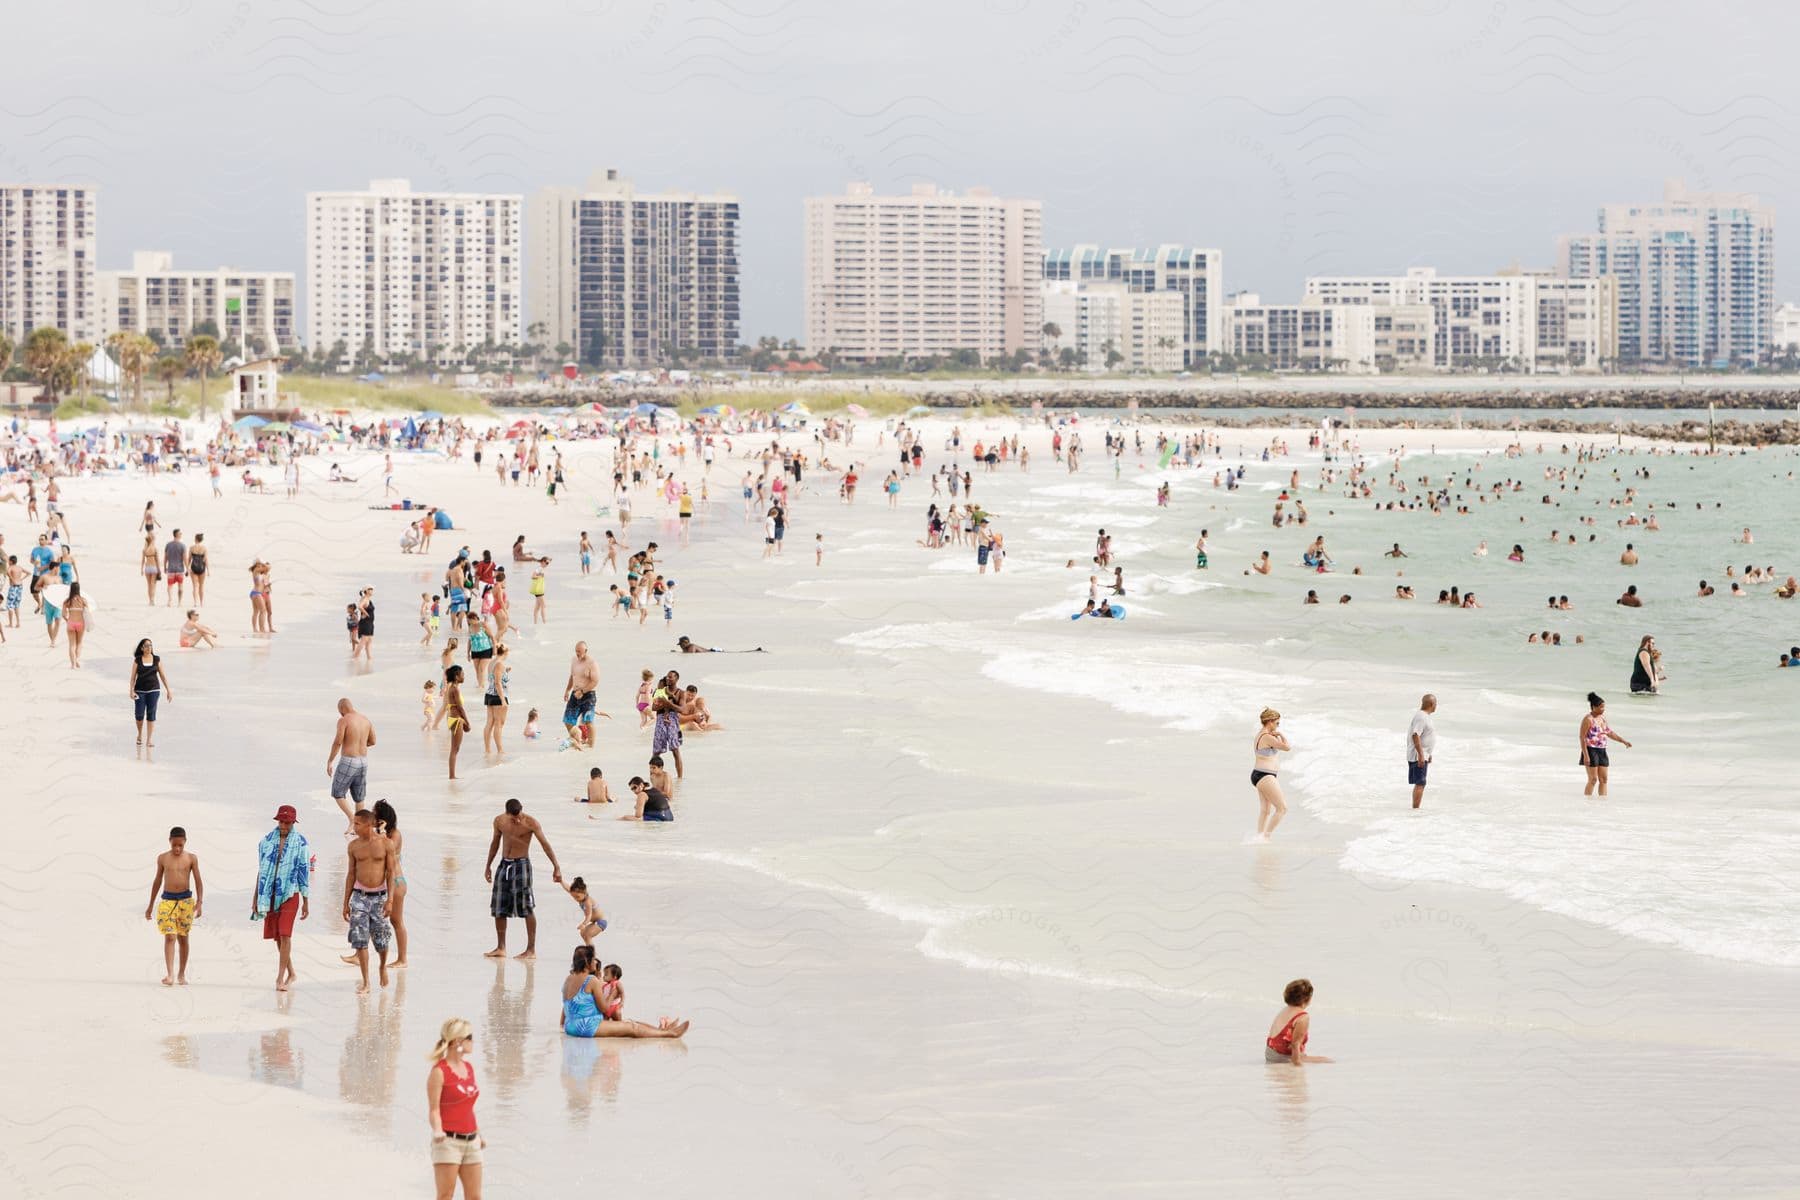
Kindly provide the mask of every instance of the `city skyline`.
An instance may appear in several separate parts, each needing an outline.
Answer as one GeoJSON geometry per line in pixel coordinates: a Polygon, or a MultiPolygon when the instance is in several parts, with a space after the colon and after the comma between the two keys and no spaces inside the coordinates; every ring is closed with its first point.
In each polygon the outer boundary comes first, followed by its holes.
{"type": "Polygon", "coordinates": [[[107,18],[116,37],[96,40],[63,13],[25,11],[14,36],[45,51],[18,64],[11,114],[0,114],[0,178],[95,184],[104,196],[99,269],[126,269],[133,249],[166,248],[181,262],[303,273],[302,195],[402,175],[422,189],[530,193],[615,164],[643,191],[731,191],[742,199],[743,336],[802,337],[800,197],[836,193],[851,179],[899,192],[922,180],[1042,200],[1046,246],[1195,244],[1225,249],[1233,288],[1289,300],[1307,275],[1393,273],[1428,263],[1454,275],[1552,263],[1557,235],[1592,228],[1600,204],[1657,195],[1665,178],[1684,177],[1695,190],[1755,192],[1780,213],[1800,198],[1794,123],[1800,91],[1775,54],[1800,17],[1778,8],[1716,14],[1717,46],[1732,45],[1732,63],[1652,35],[1675,6],[1644,3],[1597,16],[1552,5],[1458,6],[1419,0],[1373,18],[1320,5],[1277,12],[1227,5],[1034,3],[1006,0],[975,7],[928,3],[893,13],[841,14],[810,0],[763,9],[520,3],[508,20],[540,43],[541,68],[524,73],[491,42],[490,18],[465,5],[302,10],[169,0],[107,18]]]}

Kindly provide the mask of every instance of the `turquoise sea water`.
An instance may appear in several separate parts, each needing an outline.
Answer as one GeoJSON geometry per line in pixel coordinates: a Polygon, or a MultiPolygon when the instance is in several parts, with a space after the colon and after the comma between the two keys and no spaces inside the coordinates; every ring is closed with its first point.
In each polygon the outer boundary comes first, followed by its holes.
{"type": "MultiPolygon", "coordinates": [[[[1017,688],[1097,700],[1194,734],[1239,733],[1247,746],[1263,703],[1283,709],[1295,747],[1284,776],[1305,813],[1352,829],[1340,866],[1372,878],[1415,879],[1501,891],[1540,907],[1698,953],[1767,964],[1800,964],[1791,931],[1800,920],[1800,826],[1788,787],[1799,672],[1777,670],[1778,654],[1800,641],[1800,600],[1778,601],[1767,583],[1731,600],[1726,565],[1800,571],[1792,449],[1716,458],[1621,453],[1588,464],[1527,438],[1532,453],[1410,453],[1394,475],[1411,489],[1404,497],[1389,486],[1390,460],[1372,459],[1375,498],[1347,498],[1343,482],[1320,489],[1320,455],[1249,462],[1239,491],[1213,488],[1214,467],[1160,472],[1128,455],[1121,479],[1097,465],[1072,478],[1046,461],[1029,478],[985,484],[1015,546],[1009,570],[1032,571],[1063,598],[1019,610],[1011,629],[975,636],[951,624],[883,627],[848,639],[866,652],[918,652],[932,647],[986,656],[985,673],[1017,688]],[[1103,629],[1065,619],[1086,597],[1087,570],[1064,571],[1064,556],[1086,553],[1097,526],[1109,529],[1126,569],[1128,620],[1103,629]],[[1404,821],[1403,730],[1422,690],[1441,696],[1432,821],[1404,821]],[[1576,735],[1589,689],[1608,698],[1610,721],[1636,746],[1614,750],[1613,798],[1584,801],[1576,735]],[[1659,697],[1629,696],[1630,660],[1645,633],[1663,649],[1669,681],[1659,697]],[[1296,469],[1310,523],[1272,528],[1269,515],[1296,469]],[[1449,512],[1377,510],[1377,503],[1422,496],[1425,478],[1450,487],[1449,512]],[[1302,547],[1321,533],[1339,569],[1321,576],[1299,566],[1302,547]],[[1482,609],[1449,609],[1432,601],[1451,586],[1478,594],[1482,609]],[[1208,529],[1212,564],[1196,572],[1190,547],[1208,529]],[[1279,566],[1271,578],[1243,574],[1263,548],[1279,566]],[[1632,512],[1659,516],[1660,531],[1620,525],[1632,512]],[[1171,507],[1155,507],[1153,489],[1166,478],[1174,487],[1171,507]],[[1631,583],[1646,600],[1639,610],[1614,604],[1631,583]],[[1527,644],[1530,633],[1561,633],[1561,648],[1527,644]],[[1399,570],[1419,599],[1393,599],[1399,570]],[[1573,611],[1549,611],[1548,596],[1569,596],[1573,611]],[[1627,542],[1642,556],[1635,568],[1618,562],[1627,542]],[[1719,594],[1696,597],[1703,577],[1719,594]],[[1382,557],[1398,541],[1408,558],[1382,557]],[[1326,603],[1303,606],[1309,588],[1326,603]],[[1735,541],[1749,524],[1754,544],[1735,541]]],[[[1229,431],[1223,463],[1239,463],[1229,431]]]]}

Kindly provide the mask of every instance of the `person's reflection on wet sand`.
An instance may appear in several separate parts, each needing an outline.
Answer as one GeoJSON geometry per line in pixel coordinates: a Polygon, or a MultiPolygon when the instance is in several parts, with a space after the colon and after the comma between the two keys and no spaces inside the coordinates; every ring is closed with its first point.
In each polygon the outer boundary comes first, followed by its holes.
{"type": "Polygon", "coordinates": [[[477,1044],[484,1056],[483,1079],[491,1081],[499,1099],[510,1100],[527,1077],[526,1057],[535,991],[535,962],[494,958],[494,978],[488,994],[484,1038],[477,1044]],[[519,991],[509,992],[505,984],[509,961],[524,972],[519,991]]]}
{"type": "Polygon", "coordinates": [[[1258,890],[1265,894],[1273,894],[1282,888],[1283,865],[1278,854],[1258,847],[1259,852],[1252,857],[1252,880],[1258,890]]]}
{"type": "Polygon", "coordinates": [[[1277,1064],[1266,1072],[1269,1083],[1269,1094],[1277,1120],[1285,1128],[1295,1133],[1304,1134],[1311,1114],[1308,1086],[1310,1071],[1277,1064]]]}
{"type": "Polygon", "coordinates": [[[563,1036],[562,1077],[572,1122],[579,1126],[579,1119],[590,1113],[596,1096],[608,1104],[617,1102],[622,1076],[621,1047],[617,1042],[605,1039],[578,1038],[563,1036]]]}
{"type": "Polygon", "coordinates": [[[291,1029],[283,1028],[261,1034],[256,1047],[249,1052],[250,1077],[253,1081],[301,1090],[304,1082],[304,1050],[293,1045],[291,1029]]]}
{"type": "Polygon", "coordinates": [[[345,1040],[339,1064],[338,1079],[340,1095],[347,1103],[371,1109],[378,1128],[384,1133],[391,1131],[407,976],[402,972],[395,972],[395,983],[391,989],[383,989],[378,996],[358,996],[358,1011],[350,1032],[345,1040]]]}

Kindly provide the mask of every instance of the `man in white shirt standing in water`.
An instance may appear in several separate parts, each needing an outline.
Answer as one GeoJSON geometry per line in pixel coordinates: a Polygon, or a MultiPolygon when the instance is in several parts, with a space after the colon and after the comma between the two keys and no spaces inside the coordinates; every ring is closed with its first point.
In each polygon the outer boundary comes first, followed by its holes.
{"type": "Polygon", "coordinates": [[[1412,787],[1412,808],[1420,809],[1427,781],[1427,773],[1435,750],[1435,732],[1432,716],[1437,706],[1436,696],[1427,693],[1421,698],[1419,710],[1412,717],[1407,736],[1406,749],[1408,780],[1412,787]]]}

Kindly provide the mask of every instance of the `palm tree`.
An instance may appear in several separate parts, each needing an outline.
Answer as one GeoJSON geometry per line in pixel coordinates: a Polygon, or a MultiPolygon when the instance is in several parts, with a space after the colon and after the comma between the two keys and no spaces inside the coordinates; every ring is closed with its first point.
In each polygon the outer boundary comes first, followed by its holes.
{"type": "Polygon", "coordinates": [[[142,386],[144,374],[156,356],[156,344],[143,334],[118,330],[107,338],[107,343],[117,361],[122,372],[131,381],[134,407],[143,408],[142,386]]]}
{"type": "Polygon", "coordinates": [[[62,330],[52,327],[39,327],[27,336],[23,352],[24,364],[43,384],[51,401],[56,398],[69,342],[62,330]]]}
{"type": "Polygon", "coordinates": [[[200,334],[189,339],[186,345],[184,366],[196,372],[200,380],[200,417],[203,422],[207,414],[207,378],[209,373],[217,369],[224,359],[217,338],[206,334],[200,334]]]}
{"type": "Polygon", "coordinates": [[[11,337],[0,331],[0,374],[11,367],[15,348],[15,344],[11,337]]]}
{"type": "Polygon", "coordinates": [[[87,369],[95,348],[92,343],[78,342],[70,345],[65,352],[64,360],[59,369],[59,377],[70,393],[80,392],[85,396],[90,381],[87,369]]]}
{"type": "Polygon", "coordinates": [[[168,404],[172,409],[174,402],[173,388],[175,381],[185,374],[186,368],[183,360],[173,355],[166,354],[157,358],[152,369],[156,378],[166,386],[168,404]]]}

